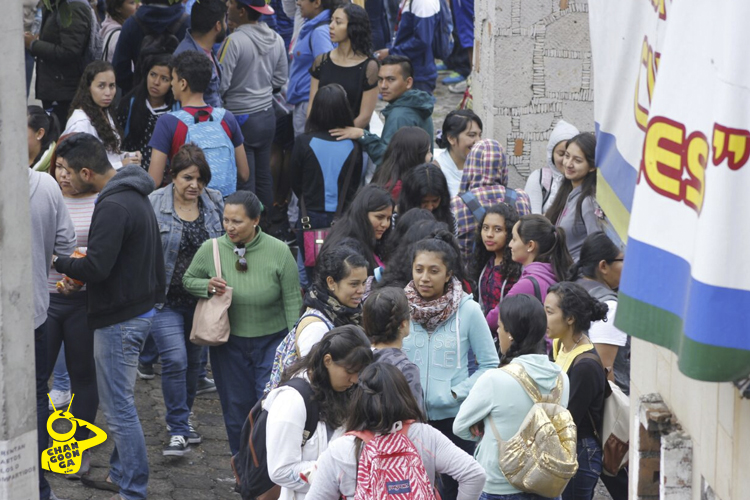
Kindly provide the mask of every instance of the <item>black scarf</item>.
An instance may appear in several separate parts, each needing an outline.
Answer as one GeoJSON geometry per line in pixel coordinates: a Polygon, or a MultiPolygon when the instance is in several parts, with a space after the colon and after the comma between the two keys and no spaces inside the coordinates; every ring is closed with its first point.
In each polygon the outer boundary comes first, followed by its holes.
{"type": "Polygon", "coordinates": [[[322,312],[333,324],[336,327],[350,324],[359,326],[361,323],[362,309],[360,305],[355,308],[351,308],[343,305],[333,295],[329,295],[326,291],[320,290],[316,285],[312,285],[304,298],[303,302],[304,306],[316,309],[322,312]]]}

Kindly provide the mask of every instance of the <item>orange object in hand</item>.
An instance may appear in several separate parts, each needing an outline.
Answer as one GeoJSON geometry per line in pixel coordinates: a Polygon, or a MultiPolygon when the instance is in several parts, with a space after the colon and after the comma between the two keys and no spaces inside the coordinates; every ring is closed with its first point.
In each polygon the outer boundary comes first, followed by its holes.
{"type": "MultiPolygon", "coordinates": [[[[86,256],[86,247],[77,247],[73,253],[70,257],[73,258],[82,258],[86,256]]],[[[67,279],[80,286],[84,286],[85,283],[75,279],[65,276],[64,279],[67,279]]],[[[56,283],[56,288],[61,288],[64,286],[62,280],[56,283]]]]}

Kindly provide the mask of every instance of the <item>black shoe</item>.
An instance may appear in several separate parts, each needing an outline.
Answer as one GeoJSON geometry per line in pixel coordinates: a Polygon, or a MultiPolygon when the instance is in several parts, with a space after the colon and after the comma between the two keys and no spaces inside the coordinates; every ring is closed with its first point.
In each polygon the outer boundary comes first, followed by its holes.
{"type": "Polygon", "coordinates": [[[205,377],[198,380],[196,391],[196,395],[199,395],[212,392],[216,392],[216,386],[214,381],[209,378],[205,377]]]}
{"type": "Polygon", "coordinates": [[[145,380],[150,380],[155,378],[155,373],[152,365],[145,365],[138,362],[137,373],[138,377],[145,380]]]}
{"type": "Polygon", "coordinates": [[[85,486],[102,490],[112,491],[113,492],[118,493],[120,489],[118,485],[106,479],[110,479],[108,475],[105,480],[100,480],[102,481],[92,479],[89,475],[81,476],[81,483],[85,486]]]}
{"type": "Polygon", "coordinates": [[[182,456],[189,451],[188,442],[186,438],[182,436],[171,436],[170,442],[163,450],[163,456],[182,456]]]}
{"type": "MultiPolygon", "coordinates": [[[[202,441],[202,436],[196,432],[191,421],[189,419],[189,433],[186,437],[188,444],[200,444],[202,441]]],[[[167,424],[166,428],[168,432],[171,432],[171,426],[167,424]]]]}

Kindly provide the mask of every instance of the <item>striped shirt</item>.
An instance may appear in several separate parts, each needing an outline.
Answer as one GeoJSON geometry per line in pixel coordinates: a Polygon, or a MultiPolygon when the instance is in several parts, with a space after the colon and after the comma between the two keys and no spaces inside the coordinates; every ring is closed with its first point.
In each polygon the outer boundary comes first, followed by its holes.
{"type": "MultiPolygon", "coordinates": [[[[95,204],[99,193],[79,198],[64,197],[64,200],[75,228],[76,238],[76,247],[79,248],[88,246],[89,231],[95,204]]],[[[49,272],[48,283],[48,289],[50,293],[59,293],[56,287],[56,283],[62,279],[63,275],[59,273],[52,267],[49,272]]]]}

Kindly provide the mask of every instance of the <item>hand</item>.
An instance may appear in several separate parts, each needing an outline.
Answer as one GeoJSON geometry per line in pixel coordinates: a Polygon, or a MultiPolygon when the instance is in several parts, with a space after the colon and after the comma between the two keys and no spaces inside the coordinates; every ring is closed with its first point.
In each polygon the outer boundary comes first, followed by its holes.
{"type": "Polygon", "coordinates": [[[79,291],[82,287],[82,285],[77,284],[67,277],[65,277],[57,283],[56,287],[59,293],[63,295],[68,296],[79,291]]]}
{"type": "Polygon", "coordinates": [[[31,43],[39,38],[37,37],[39,36],[34,35],[30,32],[24,32],[24,44],[26,49],[30,49],[31,43]]]}
{"type": "Polygon", "coordinates": [[[137,151],[132,153],[125,153],[125,154],[122,160],[122,166],[131,165],[140,165],[142,160],[141,152],[137,151]]]}
{"type": "Polygon", "coordinates": [[[381,49],[375,52],[375,57],[380,61],[381,61],[386,58],[389,54],[389,49],[385,48],[387,49],[381,49]]]}
{"type": "Polygon", "coordinates": [[[226,281],[220,278],[212,277],[208,283],[208,291],[209,295],[215,294],[219,296],[223,295],[226,291],[226,281]]]}
{"type": "Polygon", "coordinates": [[[484,425],[483,421],[480,421],[470,427],[470,431],[473,436],[478,437],[483,437],[484,433],[484,425]]]}
{"type": "Polygon", "coordinates": [[[357,140],[361,138],[364,134],[364,130],[360,128],[352,127],[347,127],[343,128],[338,128],[330,130],[329,133],[338,140],[344,140],[348,139],[353,140],[357,140]]]}

